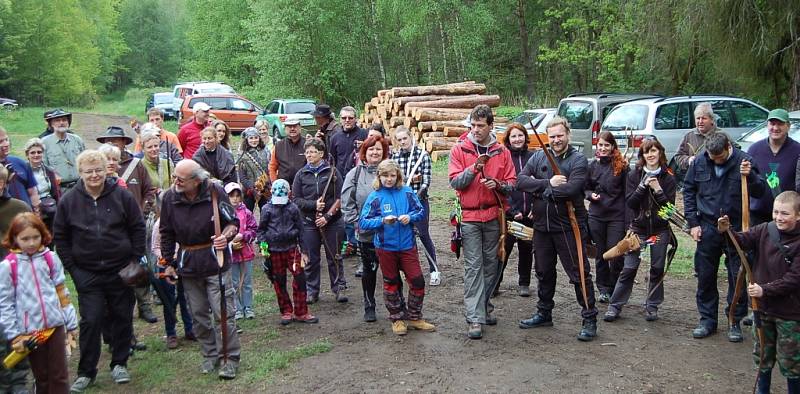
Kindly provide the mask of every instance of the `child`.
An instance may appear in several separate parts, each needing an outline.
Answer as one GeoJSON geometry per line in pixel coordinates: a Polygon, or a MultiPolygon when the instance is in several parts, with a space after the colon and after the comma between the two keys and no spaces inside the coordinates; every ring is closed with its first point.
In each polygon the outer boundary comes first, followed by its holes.
{"type": "Polygon", "coordinates": [[[300,238],[303,226],[300,211],[297,205],[289,201],[290,186],[286,180],[279,179],[272,183],[271,194],[271,200],[262,208],[258,233],[258,241],[268,243],[269,256],[265,262],[265,270],[272,281],[276,294],[281,314],[280,325],[287,325],[294,321],[306,323],[317,323],[319,319],[308,312],[304,263],[308,258],[299,252],[300,238]],[[287,279],[286,274],[287,268],[294,278],[292,285],[294,308],[288,294],[286,286],[287,279]]]}
{"type": "MultiPolygon", "coordinates": [[[[177,317],[176,304],[180,309],[181,317],[184,327],[185,339],[189,341],[197,341],[193,333],[193,322],[185,296],[182,282],[178,280],[176,284],[170,284],[166,278],[160,278],[159,281],[168,298],[167,302],[173,306],[171,315],[166,305],[163,309],[164,323],[166,334],[166,342],[167,348],[171,350],[177,349],[179,345],[176,331],[177,317]]],[[[151,250],[155,261],[162,261],[160,242],[160,218],[154,222],[151,237],[151,250]]],[[[159,262],[159,269],[162,273],[164,269],[159,262]]]]}
{"type": "Polygon", "coordinates": [[[240,224],[238,233],[233,239],[231,244],[233,251],[233,263],[231,267],[231,272],[234,286],[237,294],[236,301],[237,310],[235,314],[235,320],[244,318],[253,319],[255,315],[252,306],[253,295],[252,284],[252,265],[255,253],[252,245],[258,228],[258,224],[253,214],[244,204],[241,186],[237,183],[232,182],[225,185],[224,189],[235,209],[240,224]]]}
{"type": "Polygon", "coordinates": [[[384,300],[392,322],[392,331],[398,335],[405,335],[409,326],[414,329],[425,331],[435,331],[435,326],[422,319],[422,311],[425,280],[421,270],[414,235],[412,223],[420,221],[424,214],[423,208],[415,192],[403,183],[403,176],[399,166],[392,160],[384,160],[377,167],[378,176],[373,185],[376,190],[369,195],[362,209],[359,227],[361,231],[375,231],[374,242],[384,281],[384,300]],[[409,292],[407,306],[400,292],[401,279],[400,271],[404,272],[409,285],[409,292]]]}
{"type": "MultiPolygon", "coordinates": [[[[754,302],[758,303],[764,336],[763,349],[759,344],[758,335],[754,335],[756,341],[753,352],[755,364],[758,368],[757,393],[770,393],[771,373],[777,359],[781,372],[787,379],[788,392],[800,392],[800,365],[797,361],[800,356],[800,303],[798,303],[798,291],[800,287],[800,213],[800,194],[793,191],[784,191],[775,198],[772,215],[774,221],[756,226],[746,232],[733,234],[743,249],[757,251],[757,260],[752,262],[752,278],[748,278],[751,283],[747,288],[748,294],[754,302]]],[[[730,221],[726,215],[718,221],[718,228],[722,233],[730,229],[730,221]]]]}
{"type": "Polygon", "coordinates": [[[0,324],[5,330],[5,339],[10,340],[12,350],[23,352],[32,334],[52,328],[56,329],[44,343],[39,344],[28,356],[36,383],[37,392],[64,393],[70,391],[66,344],[78,327],[76,312],[69,299],[69,293],[65,285],[64,269],[57,255],[43,245],[50,244],[51,236],[43,222],[33,212],[16,215],[2,244],[12,252],[0,263],[0,324]]]}

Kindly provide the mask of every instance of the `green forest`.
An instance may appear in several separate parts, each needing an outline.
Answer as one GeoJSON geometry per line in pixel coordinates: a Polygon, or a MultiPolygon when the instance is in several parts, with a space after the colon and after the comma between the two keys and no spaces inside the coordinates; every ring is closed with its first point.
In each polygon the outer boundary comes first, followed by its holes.
{"type": "Polygon", "coordinates": [[[362,104],[380,88],[472,80],[483,82],[508,105],[551,106],[568,93],[596,91],[673,94],[720,93],[745,96],[767,106],[800,107],[800,0],[618,0],[209,0],[0,0],[0,94],[30,105],[92,105],[101,95],[134,87],[144,88],[170,86],[178,81],[213,80],[228,82],[243,94],[262,103],[274,97],[312,97],[335,105],[362,104]]]}

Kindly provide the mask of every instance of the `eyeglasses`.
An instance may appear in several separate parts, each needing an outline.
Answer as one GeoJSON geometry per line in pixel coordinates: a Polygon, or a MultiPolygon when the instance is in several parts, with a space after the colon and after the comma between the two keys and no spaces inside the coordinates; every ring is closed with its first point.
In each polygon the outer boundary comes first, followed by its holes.
{"type": "Polygon", "coordinates": [[[29,155],[42,155],[43,153],[43,151],[33,151],[33,150],[28,152],[29,155]]]}
{"type": "Polygon", "coordinates": [[[195,178],[194,176],[185,177],[181,177],[175,174],[172,175],[172,179],[174,182],[183,183],[195,178]]]}
{"type": "Polygon", "coordinates": [[[351,120],[355,119],[355,117],[351,117],[341,116],[341,119],[344,120],[351,120]]]}
{"type": "Polygon", "coordinates": [[[81,170],[81,173],[85,175],[89,175],[102,174],[106,173],[106,169],[98,169],[94,168],[96,169],[91,169],[81,170]]]}

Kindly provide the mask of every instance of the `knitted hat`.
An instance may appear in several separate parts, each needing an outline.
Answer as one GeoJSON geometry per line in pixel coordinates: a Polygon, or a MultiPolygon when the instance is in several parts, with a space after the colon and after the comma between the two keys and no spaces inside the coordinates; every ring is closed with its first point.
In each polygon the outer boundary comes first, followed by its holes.
{"type": "Polygon", "coordinates": [[[272,183],[271,192],[271,202],[276,205],[284,205],[288,203],[289,198],[290,188],[289,184],[286,180],[282,179],[278,179],[272,183]]]}

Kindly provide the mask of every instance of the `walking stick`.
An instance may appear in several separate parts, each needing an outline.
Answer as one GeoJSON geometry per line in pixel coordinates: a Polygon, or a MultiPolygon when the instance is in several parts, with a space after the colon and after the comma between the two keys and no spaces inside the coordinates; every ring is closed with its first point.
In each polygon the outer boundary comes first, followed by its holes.
{"type": "MultiPolygon", "coordinates": [[[[317,227],[323,247],[327,255],[333,258],[336,276],[333,281],[333,283],[337,283],[341,275],[340,274],[339,261],[340,257],[339,253],[332,253],[332,248],[328,243],[324,231],[321,227],[317,227]]],[[[330,166],[331,173],[321,194],[319,199],[323,200],[323,202],[332,181],[335,176],[335,167],[331,165],[330,166]]],[[[322,211],[317,210],[316,217],[318,218],[323,216],[322,211]]],[[[338,249],[333,249],[333,250],[338,252],[338,249]]]]}
{"type": "MultiPolygon", "coordinates": [[[[225,284],[223,279],[222,268],[224,264],[224,252],[215,248],[216,257],[218,264],[218,277],[220,292],[220,319],[223,354],[223,363],[227,363],[228,357],[228,349],[227,314],[227,307],[225,295],[226,291],[225,284]]],[[[219,209],[217,191],[215,185],[211,185],[212,205],[215,237],[219,237],[221,234],[221,230],[219,209]]]]}

